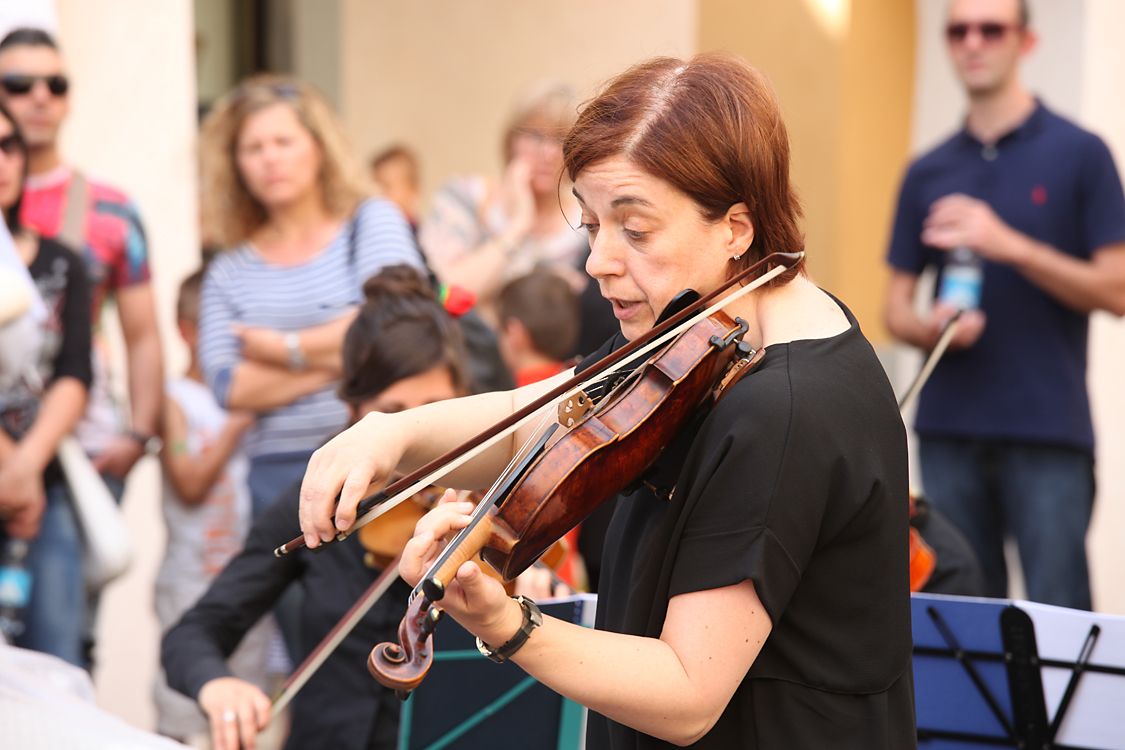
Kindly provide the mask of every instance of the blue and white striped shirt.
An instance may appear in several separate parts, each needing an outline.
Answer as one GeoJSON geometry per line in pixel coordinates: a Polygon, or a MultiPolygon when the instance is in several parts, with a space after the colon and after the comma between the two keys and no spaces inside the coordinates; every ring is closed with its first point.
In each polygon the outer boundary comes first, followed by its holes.
{"type": "MultiPolygon", "coordinates": [[[[363,301],[362,284],[384,267],[404,262],[422,270],[422,261],[409,227],[397,206],[385,200],[376,199],[363,202],[356,211],[354,258],[349,248],[350,223],[346,223],[323,250],[301,264],[279,265],[265,261],[248,243],[215,258],[206,272],[201,295],[198,354],[205,378],[220,403],[226,408],[233,370],[241,361],[240,342],[231,330],[234,323],[294,331],[326,323],[363,301]]],[[[248,433],[243,448],[250,457],[313,451],[347,424],[347,407],[336,397],[334,384],[259,417],[256,426],[248,433]]]]}

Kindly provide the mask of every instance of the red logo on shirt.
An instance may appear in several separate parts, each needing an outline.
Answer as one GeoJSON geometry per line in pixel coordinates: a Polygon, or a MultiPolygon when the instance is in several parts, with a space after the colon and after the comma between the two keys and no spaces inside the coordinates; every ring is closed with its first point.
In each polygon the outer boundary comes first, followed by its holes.
{"type": "Polygon", "coordinates": [[[1038,185],[1033,188],[1031,195],[1031,199],[1033,203],[1040,206],[1045,204],[1047,200],[1047,192],[1044,186],[1038,185]]]}

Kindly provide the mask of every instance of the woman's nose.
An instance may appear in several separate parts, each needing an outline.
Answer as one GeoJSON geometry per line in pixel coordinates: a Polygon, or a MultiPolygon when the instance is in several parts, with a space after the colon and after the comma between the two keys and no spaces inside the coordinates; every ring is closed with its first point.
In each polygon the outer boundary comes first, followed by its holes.
{"type": "Polygon", "coordinates": [[[598,233],[591,236],[590,241],[590,247],[591,251],[586,261],[585,267],[588,274],[595,279],[602,278],[619,274],[620,263],[615,259],[611,243],[604,234],[598,233]]]}

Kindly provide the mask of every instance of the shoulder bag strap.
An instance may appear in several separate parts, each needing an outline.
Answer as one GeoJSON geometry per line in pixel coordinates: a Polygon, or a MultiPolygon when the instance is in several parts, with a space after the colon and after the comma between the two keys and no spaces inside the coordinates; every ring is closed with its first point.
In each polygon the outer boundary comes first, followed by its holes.
{"type": "Polygon", "coordinates": [[[67,190],[67,197],[65,210],[60,231],[57,236],[58,241],[81,254],[85,246],[84,222],[87,210],[87,202],[88,198],[87,183],[85,176],[77,170],[73,170],[71,180],[67,190]]]}

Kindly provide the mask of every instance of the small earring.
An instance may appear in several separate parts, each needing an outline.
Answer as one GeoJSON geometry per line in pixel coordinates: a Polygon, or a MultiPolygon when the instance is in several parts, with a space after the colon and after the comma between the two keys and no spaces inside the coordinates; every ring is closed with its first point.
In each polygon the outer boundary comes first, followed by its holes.
{"type": "Polygon", "coordinates": [[[741,258],[741,254],[736,254],[733,256],[733,260],[737,261],[741,258]]]}

